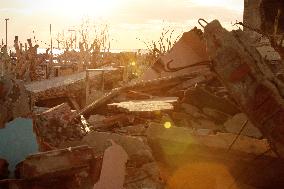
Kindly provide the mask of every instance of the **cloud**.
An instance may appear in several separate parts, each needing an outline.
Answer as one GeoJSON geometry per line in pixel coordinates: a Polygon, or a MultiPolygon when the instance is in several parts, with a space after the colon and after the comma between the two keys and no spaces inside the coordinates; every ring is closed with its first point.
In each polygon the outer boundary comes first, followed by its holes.
{"type": "MultiPolygon", "coordinates": [[[[243,2],[240,0],[155,0],[117,0],[117,5],[114,10],[110,12],[107,20],[110,25],[113,34],[117,41],[119,41],[119,46],[124,48],[138,46],[140,42],[135,39],[142,36],[150,40],[156,38],[161,32],[163,27],[169,25],[175,28],[177,33],[189,30],[194,26],[198,26],[197,19],[203,18],[209,21],[215,19],[219,19],[223,25],[230,27],[230,22],[242,21],[242,12],[243,2]]],[[[11,43],[15,34],[25,39],[31,35],[32,30],[35,30],[41,41],[49,37],[48,30],[50,22],[53,27],[53,31],[54,35],[60,32],[64,29],[68,30],[72,26],[80,26],[81,16],[76,11],[68,9],[68,0],[53,0],[49,1],[43,0],[11,0],[1,3],[0,12],[2,16],[11,18],[10,24],[11,38],[11,43]],[[60,1],[62,3],[55,4],[60,1]],[[65,11],[58,11],[63,9],[65,11]]],[[[93,9],[91,5],[90,7],[86,13],[93,9]]],[[[3,33],[1,37],[3,37],[4,30],[2,26],[3,33]]],[[[79,12],[85,11],[80,9],[79,12]]],[[[83,0],[86,2],[91,0],[83,0]]]]}
{"type": "Polygon", "coordinates": [[[126,6],[120,9],[120,11],[116,14],[114,19],[118,21],[127,21],[131,23],[147,22],[149,20],[165,20],[173,22],[182,22],[191,19],[205,18],[210,19],[219,19],[225,22],[238,20],[241,19],[242,15],[241,11],[233,10],[227,7],[217,6],[212,7],[199,5],[198,4],[190,3],[187,1],[179,0],[175,1],[171,0],[157,0],[155,1],[140,1],[135,3],[130,3],[126,6]]]}
{"type": "Polygon", "coordinates": [[[29,15],[27,14],[31,15],[33,13],[32,10],[24,8],[0,8],[0,12],[2,13],[11,14],[22,14],[29,15]]]}

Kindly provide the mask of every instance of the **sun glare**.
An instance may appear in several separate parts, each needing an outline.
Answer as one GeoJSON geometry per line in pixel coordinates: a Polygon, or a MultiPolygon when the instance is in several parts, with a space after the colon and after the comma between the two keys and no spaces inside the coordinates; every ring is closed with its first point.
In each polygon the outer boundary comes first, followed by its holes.
{"type": "Polygon", "coordinates": [[[94,17],[106,17],[111,16],[117,7],[119,5],[118,0],[52,0],[48,2],[45,1],[38,4],[41,8],[45,8],[49,10],[54,10],[58,14],[63,14],[68,15],[72,17],[78,17],[86,15],[94,17]]]}
{"type": "Polygon", "coordinates": [[[214,6],[220,7],[224,7],[234,10],[242,10],[243,6],[243,4],[238,1],[234,0],[188,0],[189,3],[200,6],[209,6],[216,7],[214,6]]]}
{"type": "Polygon", "coordinates": [[[164,125],[165,128],[168,129],[172,127],[172,126],[171,122],[165,122],[164,125]]]}

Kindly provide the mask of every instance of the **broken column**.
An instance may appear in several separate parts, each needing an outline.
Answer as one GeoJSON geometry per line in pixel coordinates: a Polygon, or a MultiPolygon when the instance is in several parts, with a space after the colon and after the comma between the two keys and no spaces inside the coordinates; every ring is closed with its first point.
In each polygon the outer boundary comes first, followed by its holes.
{"type": "Polygon", "coordinates": [[[220,79],[229,91],[232,96],[254,125],[259,128],[262,133],[271,143],[271,147],[282,157],[284,157],[284,142],[283,138],[284,134],[284,116],[283,85],[282,81],[276,78],[266,64],[262,56],[257,52],[256,48],[250,45],[243,35],[242,31],[235,31],[229,32],[223,28],[216,19],[205,27],[205,35],[207,42],[207,46],[208,52],[213,63],[213,68],[220,79]]]}

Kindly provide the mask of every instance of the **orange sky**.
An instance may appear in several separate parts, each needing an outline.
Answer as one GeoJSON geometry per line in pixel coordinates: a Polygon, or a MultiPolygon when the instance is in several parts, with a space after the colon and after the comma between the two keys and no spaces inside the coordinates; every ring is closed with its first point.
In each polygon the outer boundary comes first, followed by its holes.
{"type": "MultiPolygon", "coordinates": [[[[139,38],[145,41],[157,40],[164,26],[170,25],[175,28],[176,35],[188,30],[197,25],[198,18],[204,18],[209,21],[214,19],[218,19],[230,30],[235,20],[242,21],[243,5],[243,0],[48,0],[0,0],[0,34],[0,38],[5,40],[5,18],[10,18],[8,25],[8,36],[9,46],[11,46],[15,35],[19,36],[21,42],[33,36],[32,32],[34,29],[37,39],[41,40],[49,43],[49,24],[52,24],[52,29],[53,37],[64,30],[66,35],[68,34],[68,29],[78,29],[83,18],[88,18],[94,22],[107,22],[110,28],[110,34],[113,39],[111,46],[116,49],[146,48],[144,44],[135,38],[139,38]]],[[[39,43],[40,47],[47,47],[43,43],[39,43]]]]}

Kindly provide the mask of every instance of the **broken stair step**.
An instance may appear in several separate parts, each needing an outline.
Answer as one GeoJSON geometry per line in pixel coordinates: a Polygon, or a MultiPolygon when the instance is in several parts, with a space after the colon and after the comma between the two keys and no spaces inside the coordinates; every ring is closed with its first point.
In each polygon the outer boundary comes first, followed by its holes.
{"type": "Polygon", "coordinates": [[[144,100],[136,100],[123,102],[117,103],[108,104],[108,107],[111,109],[118,110],[118,111],[138,113],[141,112],[155,112],[160,111],[173,110],[174,108],[174,104],[178,102],[178,97],[163,97],[159,98],[156,98],[144,100]]]}

